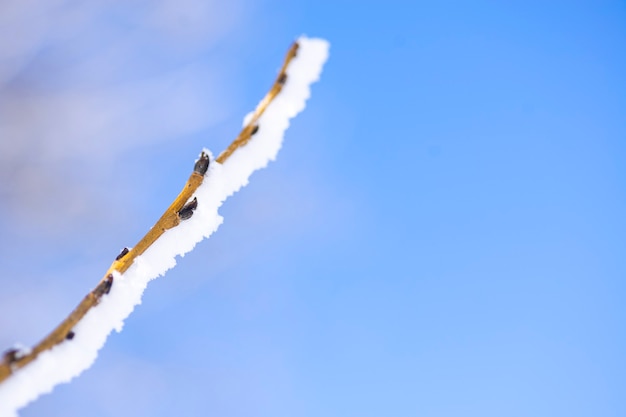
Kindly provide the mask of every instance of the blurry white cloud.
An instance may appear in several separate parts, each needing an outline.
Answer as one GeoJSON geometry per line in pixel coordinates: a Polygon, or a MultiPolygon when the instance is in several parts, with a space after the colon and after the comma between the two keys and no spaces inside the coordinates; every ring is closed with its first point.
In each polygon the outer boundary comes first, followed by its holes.
{"type": "Polygon", "coordinates": [[[0,3],[0,213],[13,219],[2,227],[18,227],[28,224],[51,230],[71,228],[81,213],[97,213],[101,202],[89,197],[90,172],[97,172],[129,148],[177,138],[200,131],[219,121],[227,112],[219,69],[213,60],[209,62],[210,48],[236,26],[242,18],[239,3],[196,0],[129,1],[9,0],[0,3]],[[79,170],[85,168],[82,176],[68,174],[67,164],[79,170]],[[58,212],[68,212],[72,222],[64,222],[58,212]],[[50,202],[46,208],[41,201],[50,202]]]}
{"type": "Polygon", "coordinates": [[[42,335],[42,314],[57,308],[65,313],[97,279],[102,266],[85,255],[119,230],[121,224],[133,224],[134,219],[125,212],[138,202],[133,190],[113,171],[128,151],[160,142],[177,140],[208,128],[228,114],[230,103],[225,99],[229,89],[223,80],[227,70],[212,46],[223,41],[244,18],[238,1],[224,2],[200,0],[125,1],[97,0],[5,0],[0,3],[0,262],[3,266],[0,312],[0,333],[13,341],[16,336],[27,343],[42,335]],[[80,295],[62,296],[64,285],[71,282],[80,295]],[[82,267],[72,271],[59,265],[71,263],[74,255],[82,267]],[[41,315],[31,313],[33,303],[40,306],[41,315]],[[40,274],[48,266],[57,272],[40,274]],[[50,298],[49,305],[40,300],[50,298]],[[111,190],[105,196],[101,189],[111,190]]]}
{"type": "Polygon", "coordinates": [[[12,139],[0,142],[0,161],[11,161],[35,150],[41,158],[54,162],[63,157],[100,156],[118,153],[130,147],[191,133],[207,127],[219,120],[225,114],[218,102],[212,102],[210,95],[211,89],[217,89],[211,69],[200,65],[166,73],[160,76],[119,85],[103,86],[90,89],[79,88],[48,92],[27,90],[9,91],[0,99],[0,113],[4,115],[0,130],[0,136],[12,139]]]}
{"type": "Polygon", "coordinates": [[[205,48],[222,35],[230,30],[237,21],[241,11],[241,5],[236,2],[183,0],[163,0],[158,2],[147,18],[147,23],[159,31],[163,37],[170,41],[181,42],[189,48],[205,48]]]}

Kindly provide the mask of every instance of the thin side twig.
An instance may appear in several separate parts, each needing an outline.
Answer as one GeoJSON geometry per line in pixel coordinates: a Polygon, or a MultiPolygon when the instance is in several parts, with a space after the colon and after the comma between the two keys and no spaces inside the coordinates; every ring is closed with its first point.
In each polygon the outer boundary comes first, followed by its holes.
{"type": "MultiPolygon", "coordinates": [[[[127,271],[137,257],[141,255],[159,239],[165,231],[174,228],[190,216],[195,208],[194,201],[188,201],[202,183],[209,164],[209,157],[203,152],[194,166],[194,170],[180,193],[169,206],[161,217],[142,239],[131,249],[125,249],[114,261],[100,282],[55,329],[29,351],[23,352],[12,349],[5,352],[0,364],[0,383],[6,380],[16,371],[35,360],[41,353],[51,349],[55,346],[74,337],[73,329],[93,307],[99,303],[103,295],[108,293],[114,282],[114,271],[122,274],[127,271]]],[[[281,91],[287,77],[286,70],[289,64],[296,55],[299,45],[295,41],[289,49],[278,76],[269,91],[253,112],[249,120],[235,139],[215,160],[222,165],[236,150],[246,145],[258,129],[257,122],[268,106],[281,91]]]]}

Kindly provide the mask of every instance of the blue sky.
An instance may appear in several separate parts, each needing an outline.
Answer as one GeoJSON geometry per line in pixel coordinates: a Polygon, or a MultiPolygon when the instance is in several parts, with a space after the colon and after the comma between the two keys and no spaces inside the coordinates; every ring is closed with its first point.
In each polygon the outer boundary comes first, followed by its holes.
{"type": "MultiPolygon", "coordinates": [[[[251,184],[225,203],[222,228],[150,287],[122,333],[112,335],[94,367],[24,410],[22,416],[433,416],[625,416],[626,364],[625,261],[626,237],[626,6],[619,1],[475,2],[234,2],[228,6],[189,0],[117,5],[50,2],[50,10],[37,14],[23,5],[15,39],[26,39],[19,55],[0,45],[6,64],[0,71],[0,133],[2,145],[0,258],[6,271],[0,278],[0,342],[8,348],[15,340],[32,345],[61,320],[99,279],[121,247],[137,242],[177,194],[202,146],[220,152],[238,132],[242,118],[266,92],[290,42],[302,33],[331,41],[331,57],[305,111],[292,123],[277,161],[252,177],[251,184]]],[[[0,31],[16,32],[6,18],[0,31]]]]}

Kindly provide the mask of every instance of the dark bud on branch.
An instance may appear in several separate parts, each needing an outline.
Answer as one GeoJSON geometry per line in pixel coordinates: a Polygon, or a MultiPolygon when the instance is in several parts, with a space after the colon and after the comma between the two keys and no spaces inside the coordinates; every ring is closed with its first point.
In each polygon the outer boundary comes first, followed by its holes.
{"type": "Polygon", "coordinates": [[[94,295],[96,296],[98,300],[105,294],[109,293],[113,283],[113,275],[109,274],[105,279],[98,284],[94,291],[94,295]]]}
{"type": "Polygon", "coordinates": [[[259,125],[254,125],[252,129],[250,134],[251,136],[257,133],[259,129],[259,125]]]}
{"type": "Polygon", "coordinates": [[[117,261],[118,261],[124,257],[125,255],[129,253],[129,250],[126,246],[115,259],[117,261]]]}
{"type": "Polygon", "coordinates": [[[2,358],[4,363],[9,365],[16,361],[18,359],[19,355],[18,355],[20,351],[18,349],[12,348],[5,351],[2,358]]]}
{"type": "Polygon", "coordinates": [[[192,217],[194,211],[197,207],[197,199],[195,196],[194,199],[186,204],[185,205],[178,213],[179,218],[182,220],[186,220],[192,217]]]}
{"type": "Polygon", "coordinates": [[[75,336],[75,332],[71,330],[67,333],[66,338],[66,340],[72,340],[74,337],[75,336]]]}
{"type": "Polygon", "coordinates": [[[195,164],[194,168],[194,172],[204,176],[209,166],[209,164],[210,160],[208,155],[204,152],[202,152],[198,160],[195,164]]]}
{"type": "Polygon", "coordinates": [[[278,78],[276,82],[282,86],[286,83],[287,78],[287,74],[285,73],[281,73],[278,78]]]}
{"type": "Polygon", "coordinates": [[[0,362],[11,366],[17,361],[30,353],[30,349],[13,347],[7,350],[2,354],[2,359],[0,362]]]}

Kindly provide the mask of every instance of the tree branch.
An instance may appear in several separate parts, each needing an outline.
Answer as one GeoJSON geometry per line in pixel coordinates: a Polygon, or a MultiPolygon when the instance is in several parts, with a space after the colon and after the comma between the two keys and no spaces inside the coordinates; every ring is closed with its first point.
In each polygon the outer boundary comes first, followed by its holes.
{"type": "MultiPolygon", "coordinates": [[[[141,255],[159,239],[165,231],[177,227],[181,222],[192,216],[196,203],[188,201],[203,182],[210,162],[207,154],[202,152],[199,159],[194,166],[194,170],[179,194],[156,223],[140,241],[131,249],[126,249],[118,256],[99,283],[55,329],[29,351],[23,351],[12,349],[6,351],[0,364],[0,384],[9,379],[16,371],[34,361],[42,353],[49,350],[67,340],[71,340],[74,336],[73,328],[77,325],[90,310],[98,304],[103,296],[109,292],[114,283],[115,273],[124,274],[133,263],[137,257],[141,255]]],[[[238,150],[247,144],[258,129],[257,122],[269,105],[282,90],[287,78],[287,67],[296,56],[299,46],[298,42],[294,42],[288,52],[278,76],[269,91],[250,116],[248,121],[234,141],[214,161],[222,164],[238,150]]]]}

